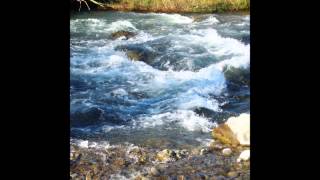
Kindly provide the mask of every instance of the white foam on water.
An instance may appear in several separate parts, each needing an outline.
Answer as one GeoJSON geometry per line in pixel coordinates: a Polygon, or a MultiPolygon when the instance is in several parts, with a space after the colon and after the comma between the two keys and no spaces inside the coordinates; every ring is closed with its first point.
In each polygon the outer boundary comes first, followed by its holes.
{"type": "Polygon", "coordinates": [[[101,128],[102,131],[106,133],[111,131],[114,130],[118,129],[122,129],[127,128],[123,125],[117,126],[112,125],[114,126],[107,125],[103,125],[101,128]]]}
{"type": "Polygon", "coordinates": [[[201,145],[201,146],[208,147],[214,142],[215,142],[214,139],[210,138],[211,139],[205,138],[195,138],[195,140],[199,142],[201,145]]]}
{"type": "Polygon", "coordinates": [[[84,148],[88,148],[88,141],[87,140],[85,141],[81,141],[79,144],[80,147],[84,148]]]}
{"type": "Polygon", "coordinates": [[[99,149],[104,150],[112,148],[117,147],[117,145],[109,145],[111,144],[107,141],[100,141],[98,142],[86,140],[76,139],[71,139],[72,144],[74,144],[82,148],[86,148],[89,149],[87,148],[99,149]]]}
{"type": "Polygon", "coordinates": [[[120,20],[113,22],[107,26],[109,27],[105,29],[107,30],[108,31],[109,31],[113,32],[121,30],[137,30],[137,29],[130,21],[126,20],[120,20]]]}
{"type": "Polygon", "coordinates": [[[166,19],[167,20],[172,23],[181,24],[188,24],[193,22],[193,19],[186,16],[183,16],[179,14],[173,14],[157,13],[152,13],[166,19]]]}
{"type": "Polygon", "coordinates": [[[179,126],[189,131],[193,131],[210,132],[212,127],[214,126],[214,123],[210,122],[207,118],[199,116],[195,112],[187,110],[176,110],[178,111],[159,114],[158,114],[146,117],[142,117],[134,122],[135,127],[140,128],[138,127],[145,128],[156,127],[174,123],[179,126]]]}
{"type": "MultiPolygon", "coordinates": [[[[214,111],[220,111],[219,104],[215,99],[209,98],[212,94],[217,95],[221,94],[224,90],[226,86],[224,76],[222,71],[224,66],[245,67],[249,66],[250,60],[250,44],[246,45],[235,39],[222,37],[218,33],[215,29],[210,28],[208,29],[196,29],[190,30],[190,33],[184,34],[180,32],[172,35],[174,41],[173,46],[173,50],[184,48],[193,45],[200,45],[208,50],[209,54],[219,57],[230,55],[231,58],[229,58],[201,69],[197,72],[191,71],[175,71],[171,70],[167,71],[161,71],[150,66],[142,62],[132,61],[128,59],[124,52],[118,52],[113,50],[114,47],[121,44],[138,43],[144,42],[158,38],[140,30],[138,35],[126,41],[117,40],[108,42],[102,47],[90,47],[92,51],[99,55],[99,57],[78,58],[85,64],[95,61],[99,62],[100,66],[83,69],[78,69],[72,73],[90,74],[101,80],[118,79],[125,79],[122,81],[131,82],[137,92],[145,92],[152,97],[160,97],[165,93],[173,96],[151,105],[152,108],[146,109],[146,113],[152,112],[157,115],[147,115],[133,121],[135,127],[140,128],[163,126],[169,123],[173,123],[190,131],[200,131],[209,132],[214,124],[208,121],[208,119],[199,116],[191,110],[197,107],[202,107],[210,109],[214,111]],[[171,112],[163,113],[160,106],[165,106],[173,111],[171,112]]],[[[91,19],[92,27],[98,27],[111,32],[121,30],[138,30],[130,21],[125,20],[121,20],[106,24],[97,19],[91,19]]],[[[161,14],[152,13],[169,22],[179,24],[185,24],[192,23],[192,19],[188,17],[176,14],[161,14]]],[[[103,132],[109,132],[115,129],[123,129],[127,126],[103,126],[103,132]]],[[[114,95],[124,96],[128,95],[127,89],[120,88],[113,91],[114,95]]],[[[213,15],[204,21],[214,24],[219,22],[213,15]]],[[[73,24],[78,23],[83,20],[71,22],[73,24]]],[[[70,59],[75,62],[78,57],[70,59]]]]}
{"type": "Polygon", "coordinates": [[[217,18],[213,16],[209,16],[208,18],[203,21],[202,22],[202,23],[209,24],[216,24],[220,22],[217,18]]]}
{"type": "Polygon", "coordinates": [[[103,30],[107,25],[105,21],[101,19],[89,18],[87,19],[82,19],[70,20],[70,28],[71,32],[76,32],[83,31],[88,33],[97,32],[103,32],[103,30]]]}
{"type": "Polygon", "coordinates": [[[243,20],[250,21],[250,15],[247,15],[243,17],[243,20]]]}
{"type": "Polygon", "coordinates": [[[205,44],[204,46],[207,48],[210,53],[219,57],[219,56],[232,55],[232,57],[223,61],[218,63],[217,66],[221,71],[223,68],[223,66],[228,65],[236,67],[246,67],[249,65],[250,61],[250,44],[246,45],[239,41],[235,39],[231,38],[225,38],[219,35],[217,31],[214,29],[204,29],[200,30],[193,30],[191,31],[192,35],[185,35],[183,37],[190,40],[185,42],[190,42],[198,44],[205,44]]]}

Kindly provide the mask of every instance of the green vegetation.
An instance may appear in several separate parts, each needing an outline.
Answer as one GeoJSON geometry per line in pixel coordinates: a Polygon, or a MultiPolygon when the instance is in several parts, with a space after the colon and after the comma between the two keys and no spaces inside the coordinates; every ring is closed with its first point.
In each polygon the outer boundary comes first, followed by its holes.
{"type": "Polygon", "coordinates": [[[250,0],[110,0],[104,2],[104,7],[100,6],[99,5],[98,9],[108,9],[128,11],[137,11],[160,12],[183,12],[187,13],[192,12],[203,12],[201,13],[208,12],[219,12],[232,11],[249,10],[250,6],[250,0]]]}

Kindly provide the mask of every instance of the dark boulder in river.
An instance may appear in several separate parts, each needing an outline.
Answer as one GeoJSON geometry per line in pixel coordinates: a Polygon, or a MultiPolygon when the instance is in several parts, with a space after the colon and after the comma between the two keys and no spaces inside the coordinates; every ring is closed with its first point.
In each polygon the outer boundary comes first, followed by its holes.
{"type": "Polygon", "coordinates": [[[124,51],[128,57],[129,59],[137,61],[142,61],[150,65],[151,64],[153,63],[157,55],[157,53],[151,50],[140,45],[123,45],[116,47],[115,50],[120,51],[124,51]]]}
{"type": "Polygon", "coordinates": [[[250,35],[244,35],[246,36],[241,37],[240,41],[244,43],[245,45],[250,44],[250,35]]]}
{"type": "Polygon", "coordinates": [[[231,66],[224,68],[224,74],[227,81],[227,85],[245,86],[250,86],[250,70],[249,68],[245,68],[239,67],[241,68],[235,68],[231,66]]]}
{"type": "Polygon", "coordinates": [[[136,36],[136,33],[130,32],[131,31],[126,31],[120,30],[122,31],[118,31],[111,34],[111,39],[113,40],[117,39],[121,37],[125,37],[126,40],[128,40],[128,39],[133,37],[136,36]]]}

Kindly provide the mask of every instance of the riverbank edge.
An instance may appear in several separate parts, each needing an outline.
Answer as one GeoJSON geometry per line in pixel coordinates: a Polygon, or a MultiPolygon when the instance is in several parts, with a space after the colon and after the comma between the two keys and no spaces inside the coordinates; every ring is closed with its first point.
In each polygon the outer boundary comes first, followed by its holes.
{"type": "MultiPolygon", "coordinates": [[[[197,14],[210,13],[240,13],[244,12],[246,13],[250,12],[250,0],[239,0],[235,1],[231,0],[229,1],[220,0],[204,2],[201,1],[196,3],[192,1],[179,4],[179,0],[168,1],[168,5],[161,0],[149,0],[147,4],[144,0],[134,0],[130,1],[126,0],[122,0],[114,2],[95,4],[96,1],[87,0],[91,10],[104,11],[116,11],[131,12],[150,13],[154,12],[155,13],[193,13],[197,14]]],[[[72,1],[71,8],[78,9],[78,4],[72,1]]],[[[85,7],[82,7],[82,10],[89,10],[85,7]]]]}

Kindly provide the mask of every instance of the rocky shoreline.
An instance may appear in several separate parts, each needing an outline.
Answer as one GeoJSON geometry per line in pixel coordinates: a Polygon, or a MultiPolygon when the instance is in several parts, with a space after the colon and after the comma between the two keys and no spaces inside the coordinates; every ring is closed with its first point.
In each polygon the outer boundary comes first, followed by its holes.
{"type": "Polygon", "coordinates": [[[151,148],[147,146],[141,147],[130,144],[111,145],[107,143],[104,144],[100,143],[84,141],[80,142],[71,142],[70,163],[70,179],[80,180],[81,179],[89,180],[94,179],[133,179],[137,180],[156,179],[175,179],[179,180],[194,179],[208,179],[213,180],[232,179],[245,180],[250,179],[250,115],[246,114],[241,114],[240,116],[230,118],[224,123],[213,129],[212,133],[213,137],[212,141],[205,146],[201,146],[190,149],[161,149],[151,148]]]}

